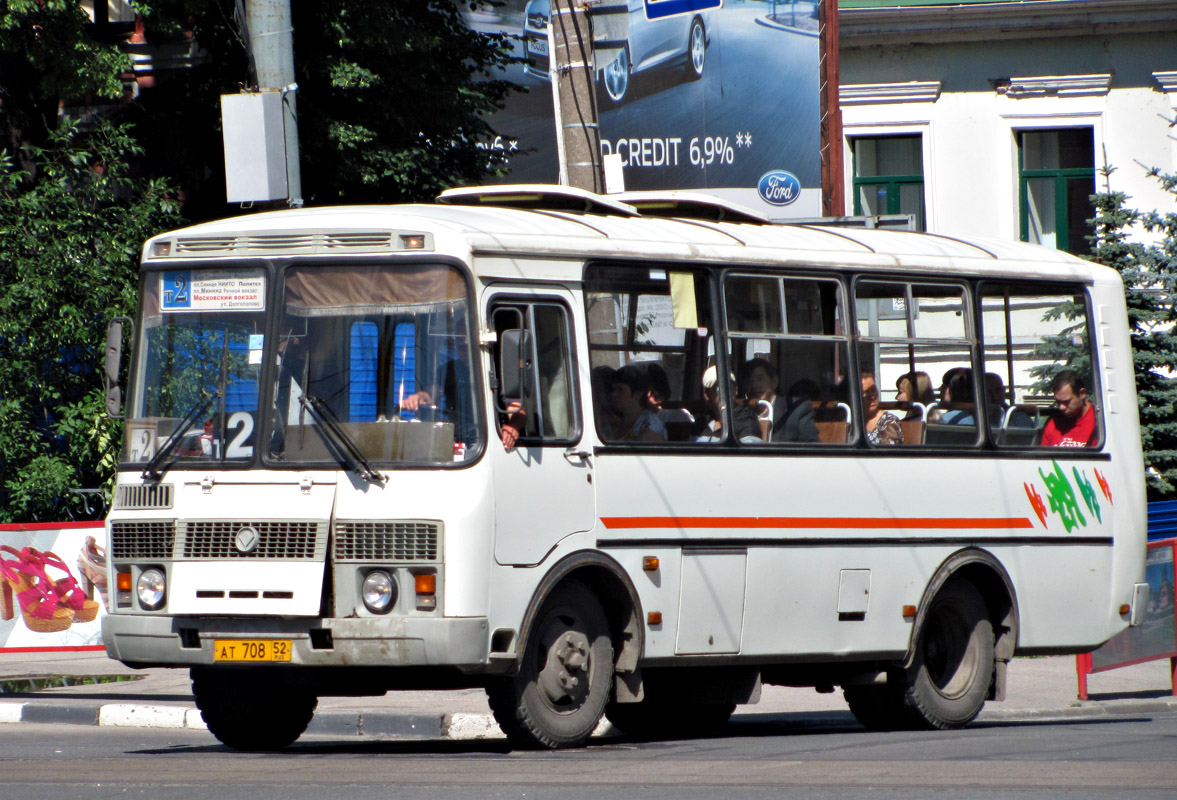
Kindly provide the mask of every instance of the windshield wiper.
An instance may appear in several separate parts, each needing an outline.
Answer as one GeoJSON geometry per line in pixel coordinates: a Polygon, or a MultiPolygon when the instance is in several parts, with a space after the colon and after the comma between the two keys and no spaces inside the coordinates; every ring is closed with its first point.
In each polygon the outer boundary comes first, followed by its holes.
{"type": "Polygon", "coordinates": [[[171,435],[159,448],[153,457],[144,468],[141,477],[152,480],[159,480],[162,476],[162,472],[159,468],[178,443],[187,433],[189,427],[195,420],[203,415],[214,400],[220,396],[220,389],[212,392],[205,392],[184,416],[174,429],[171,435]]]}
{"type": "Polygon", "coordinates": [[[360,477],[382,486],[386,480],[384,476],[374,470],[352,438],[343,428],[340,422],[325,400],[316,396],[304,394],[299,397],[299,404],[309,412],[314,420],[319,424],[320,434],[341,463],[360,477]]]}

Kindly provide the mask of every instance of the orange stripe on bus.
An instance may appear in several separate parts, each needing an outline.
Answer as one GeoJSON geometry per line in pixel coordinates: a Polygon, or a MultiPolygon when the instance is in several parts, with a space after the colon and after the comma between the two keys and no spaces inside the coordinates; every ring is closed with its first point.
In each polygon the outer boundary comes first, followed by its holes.
{"type": "Polygon", "coordinates": [[[1034,528],[1029,518],[902,518],[756,517],[608,517],[600,519],[607,529],[667,528],[682,529],[796,529],[800,528],[821,529],[998,529],[1019,529],[1034,528]]]}

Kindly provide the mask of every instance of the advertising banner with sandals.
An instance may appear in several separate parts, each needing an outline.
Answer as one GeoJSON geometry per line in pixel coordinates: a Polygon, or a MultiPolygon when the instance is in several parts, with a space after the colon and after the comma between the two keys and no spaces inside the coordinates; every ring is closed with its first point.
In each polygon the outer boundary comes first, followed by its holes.
{"type": "Polygon", "coordinates": [[[0,525],[0,651],[76,649],[101,649],[101,616],[106,613],[107,584],[105,530],[102,522],[69,522],[0,525]]]}

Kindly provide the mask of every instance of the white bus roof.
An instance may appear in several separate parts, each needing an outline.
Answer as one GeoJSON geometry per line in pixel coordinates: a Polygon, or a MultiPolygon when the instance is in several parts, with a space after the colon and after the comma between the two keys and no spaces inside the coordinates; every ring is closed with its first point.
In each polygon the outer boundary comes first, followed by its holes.
{"type": "MultiPolygon", "coordinates": [[[[368,255],[406,251],[405,237],[424,234],[427,245],[423,251],[459,257],[547,257],[568,263],[568,279],[580,279],[578,263],[591,258],[657,260],[756,265],[898,268],[928,272],[963,271],[1090,279],[1097,266],[1056,249],[987,237],[964,237],[859,228],[763,224],[638,216],[628,212],[604,213],[606,206],[591,204],[592,212],[487,205],[485,199],[478,205],[431,204],[324,207],[265,212],[209,222],[156,236],[143,246],[145,264],[196,258],[282,257],[304,255],[368,255]]],[[[506,277],[521,278],[517,263],[506,277]]]]}

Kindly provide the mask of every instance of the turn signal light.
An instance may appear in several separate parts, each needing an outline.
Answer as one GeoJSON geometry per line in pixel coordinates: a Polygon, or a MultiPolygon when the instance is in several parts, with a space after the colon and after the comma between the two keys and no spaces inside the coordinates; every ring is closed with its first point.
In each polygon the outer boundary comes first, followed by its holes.
{"type": "Polygon", "coordinates": [[[1131,606],[1128,604],[1122,604],[1119,608],[1120,615],[1125,616],[1129,614],[1131,610],[1131,606]]]}
{"type": "Polygon", "coordinates": [[[648,571],[657,571],[659,568],[659,561],[658,557],[650,556],[643,557],[643,570],[648,571]]]}
{"type": "Polygon", "coordinates": [[[652,611],[648,613],[648,624],[651,626],[662,624],[662,613],[659,611],[652,611]]]}
{"type": "Polygon", "coordinates": [[[902,612],[904,619],[912,619],[916,616],[917,612],[917,607],[914,605],[903,605],[902,612]]]}
{"type": "Polygon", "coordinates": [[[117,590],[129,592],[132,590],[132,575],[128,572],[118,572],[117,575],[116,582],[117,590]]]}
{"type": "Polygon", "coordinates": [[[417,605],[418,609],[435,609],[437,604],[436,595],[436,575],[432,573],[418,574],[414,575],[417,605]]]}

